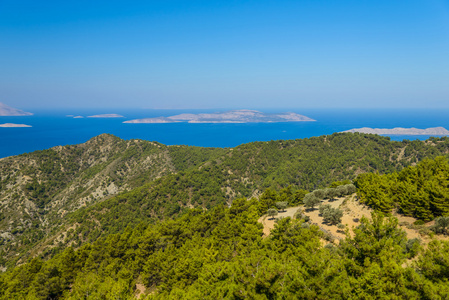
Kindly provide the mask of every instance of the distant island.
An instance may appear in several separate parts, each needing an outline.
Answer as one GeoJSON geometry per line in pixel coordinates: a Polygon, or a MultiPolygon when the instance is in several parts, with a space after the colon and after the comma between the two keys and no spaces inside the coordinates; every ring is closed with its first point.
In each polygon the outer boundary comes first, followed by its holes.
{"type": "MultiPolygon", "coordinates": [[[[124,116],[117,114],[99,114],[95,115],[87,116],[87,118],[124,118],[124,116]]],[[[77,119],[85,118],[84,116],[78,115],[66,115],[66,117],[69,117],[77,119]]]]}
{"type": "Polygon", "coordinates": [[[233,111],[199,114],[183,114],[167,117],[136,119],[123,122],[124,123],[175,123],[179,122],[198,123],[263,123],[286,122],[316,121],[303,115],[290,112],[274,114],[268,114],[253,110],[231,110],[233,111]]]}
{"type": "Polygon", "coordinates": [[[424,129],[410,128],[403,128],[399,127],[391,129],[387,129],[373,128],[364,127],[364,128],[353,129],[342,132],[346,132],[353,133],[355,132],[372,134],[387,135],[430,135],[445,136],[449,135],[449,131],[442,127],[436,127],[424,129]]]}
{"type": "Polygon", "coordinates": [[[0,102],[0,116],[29,116],[33,115],[33,113],[22,111],[24,110],[17,109],[9,106],[5,104],[0,102]]]}
{"type": "Polygon", "coordinates": [[[3,123],[5,124],[0,124],[0,127],[7,128],[16,128],[21,127],[19,128],[28,127],[32,127],[31,125],[21,124],[7,123],[3,123]]]}
{"type": "Polygon", "coordinates": [[[131,120],[123,122],[124,123],[175,123],[182,122],[177,120],[176,120],[171,117],[158,117],[154,118],[148,118],[131,120]]]}
{"type": "Polygon", "coordinates": [[[100,114],[96,115],[88,116],[88,118],[123,118],[124,116],[117,114],[100,114]]]}

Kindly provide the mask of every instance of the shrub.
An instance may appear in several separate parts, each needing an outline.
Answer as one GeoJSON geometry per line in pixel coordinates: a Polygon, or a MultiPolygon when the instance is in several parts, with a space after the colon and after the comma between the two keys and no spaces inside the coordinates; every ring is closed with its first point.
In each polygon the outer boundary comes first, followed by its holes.
{"type": "Polygon", "coordinates": [[[341,219],[343,215],[343,211],[337,208],[328,208],[323,211],[323,217],[324,221],[332,225],[337,225],[335,224],[341,223],[341,219]]]}
{"type": "Polygon", "coordinates": [[[418,254],[420,247],[421,243],[420,239],[416,238],[412,238],[414,239],[410,239],[406,242],[404,251],[410,259],[414,257],[418,254]]]}
{"type": "Polygon", "coordinates": [[[324,189],[321,189],[313,191],[313,193],[317,198],[321,200],[325,198],[326,194],[325,195],[325,191],[324,189]]]}
{"type": "Polygon", "coordinates": [[[334,241],[334,237],[333,236],[330,232],[326,231],[323,231],[324,235],[323,233],[323,239],[331,243],[334,241]]]}
{"type": "Polygon", "coordinates": [[[346,185],[342,185],[335,188],[335,189],[338,196],[339,197],[341,197],[348,194],[348,191],[346,185]]]}
{"type": "Polygon", "coordinates": [[[357,189],[356,188],[354,184],[348,184],[346,185],[347,191],[348,194],[352,194],[356,192],[357,189]]]}
{"type": "Polygon", "coordinates": [[[303,219],[305,223],[306,222],[309,222],[310,218],[309,216],[305,215],[302,209],[298,209],[296,213],[294,214],[294,218],[297,219],[303,219]]]}
{"type": "Polygon", "coordinates": [[[329,243],[324,246],[324,247],[328,249],[333,249],[335,246],[333,244],[329,243]]]}
{"type": "Polygon", "coordinates": [[[425,235],[430,236],[434,235],[434,233],[431,229],[430,227],[423,227],[418,230],[419,234],[424,236],[425,235]]]}
{"type": "Polygon", "coordinates": [[[304,205],[306,208],[310,208],[313,209],[321,200],[314,194],[316,193],[308,193],[304,198],[304,205]]]}
{"type": "Polygon", "coordinates": [[[335,199],[338,195],[337,189],[335,188],[329,188],[327,192],[327,197],[331,200],[335,199]]]}
{"type": "Polygon", "coordinates": [[[283,201],[279,201],[281,202],[276,202],[276,204],[275,204],[277,208],[281,211],[285,211],[286,207],[287,209],[288,203],[289,202],[283,201]]]}
{"type": "Polygon", "coordinates": [[[435,219],[435,223],[431,228],[435,233],[440,234],[448,234],[449,222],[449,217],[439,217],[435,219]]]}
{"type": "Polygon", "coordinates": [[[322,216],[324,212],[324,211],[331,208],[331,205],[329,204],[323,204],[325,205],[320,205],[319,208],[319,212],[322,216]]]}
{"type": "Polygon", "coordinates": [[[274,218],[278,213],[279,212],[275,209],[273,208],[269,208],[271,209],[268,209],[267,213],[269,217],[270,216],[272,218],[274,218]]]}
{"type": "Polygon", "coordinates": [[[422,220],[417,220],[412,224],[416,225],[420,226],[418,225],[423,225],[426,223],[422,220]]]}
{"type": "Polygon", "coordinates": [[[310,227],[309,223],[301,223],[301,227],[307,229],[310,227]]]}

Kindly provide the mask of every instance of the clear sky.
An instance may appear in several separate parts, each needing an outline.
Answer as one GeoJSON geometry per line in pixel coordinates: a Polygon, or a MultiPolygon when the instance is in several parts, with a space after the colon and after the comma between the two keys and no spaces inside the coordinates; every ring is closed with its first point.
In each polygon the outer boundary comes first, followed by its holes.
{"type": "Polygon", "coordinates": [[[197,1],[193,0],[129,1],[49,1],[0,0],[0,101],[17,108],[58,107],[232,108],[410,107],[449,108],[449,1],[445,0],[313,0],[197,1]]]}

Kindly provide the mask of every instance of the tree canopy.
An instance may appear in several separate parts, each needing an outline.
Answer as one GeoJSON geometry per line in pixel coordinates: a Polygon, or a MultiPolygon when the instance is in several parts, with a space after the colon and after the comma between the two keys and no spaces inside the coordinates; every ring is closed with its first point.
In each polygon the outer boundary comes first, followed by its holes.
{"type": "Polygon", "coordinates": [[[425,221],[433,220],[436,217],[449,214],[449,165],[448,160],[444,157],[438,157],[434,159],[426,159],[414,166],[410,166],[398,172],[382,175],[378,173],[367,173],[361,174],[356,178],[355,183],[358,189],[357,193],[361,201],[375,208],[384,212],[390,212],[394,209],[407,216],[412,216],[425,221]]]}
{"type": "Polygon", "coordinates": [[[262,239],[262,225],[257,222],[259,209],[257,200],[238,199],[230,208],[219,206],[209,211],[194,208],[181,217],[151,225],[142,224],[84,245],[78,249],[68,248],[47,262],[37,258],[0,275],[0,299],[28,298],[33,299],[69,299],[92,298],[106,299],[129,298],[138,293],[137,285],[145,288],[144,299],[179,299],[265,298],[348,299],[387,298],[437,299],[448,298],[449,242],[432,242],[427,250],[418,256],[416,267],[406,267],[408,243],[404,232],[399,229],[395,217],[386,217],[381,213],[374,213],[371,221],[364,217],[352,236],[348,234],[340,244],[323,247],[321,241],[323,234],[317,225],[304,226],[303,220],[280,219],[268,238],[262,239]]]}

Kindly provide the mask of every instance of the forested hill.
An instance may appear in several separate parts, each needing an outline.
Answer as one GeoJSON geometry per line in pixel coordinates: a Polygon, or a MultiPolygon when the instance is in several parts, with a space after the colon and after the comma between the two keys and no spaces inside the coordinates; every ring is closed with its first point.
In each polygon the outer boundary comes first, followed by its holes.
{"type": "Polygon", "coordinates": [[[20,258],[19,254],[51,234],[55,227],[61,224],[69,213],[113,197],[121,192],[134,189],[168,174],[187,170],[213,158],[224,155],[226,149],[219,149],[181,146],[169,147],[156,142],[137,140],[125,141],[107,133],[93,138],[84,144],[59,147],[0,159],[0,246],[1,260],[10,257],[20,258]]]}
{"type": "Polygon", "coordinates": [[[98,237],[121,232],[126,226],[174,216],[181,213],[188,207],[201,207],[209,209],[220,204],[230,204],[234,198],[257,195],[269,187],[279,189],[291,186],[290,195],[296,189],[311,190],[327,186],[334,181],[355,178],[359,173],[376,171],[386,173],[400,170],[426,157],[432,157],[449,154],[449,139],[445,138],[422,141],[391,142],[386,136],[347,133],[296,140],[248,143],[234,148],[208,148],[181,146],[166,146],[158,143],[139,140],[125,141],[110,135],[102,135],[80,145],[59,147],[0,160],[0,238],[1,264],[11,266],[31,255],[50,255],[69,245],[79,246],[98,237]]]}

